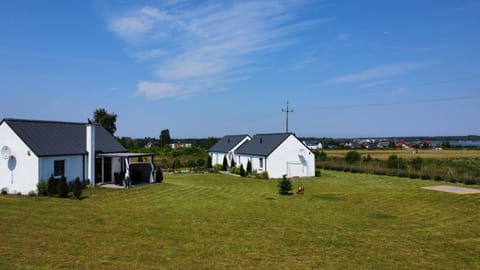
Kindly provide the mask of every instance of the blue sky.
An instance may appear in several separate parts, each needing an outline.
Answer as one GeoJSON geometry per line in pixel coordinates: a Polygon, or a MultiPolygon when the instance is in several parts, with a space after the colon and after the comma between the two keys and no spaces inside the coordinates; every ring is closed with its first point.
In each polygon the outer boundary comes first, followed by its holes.
{"type": "Polygon", "coordinates": [[[290,114],[289,128],[299,136],[338,137],[370,137],[480,134],[477,118],[480,114],[480,2],[475,1],[236,1],[38,1],[8,0],[2,2],[0,13],[0,118],[21,118],[72,121],[86,121],[98,107],[118,115],[116,136],[158,137],[162,129],[169,129],[172,136],[178,138],[281,132],[285,130],[285,115],[281,111],[288,100],[294,112],[290,114]]]}

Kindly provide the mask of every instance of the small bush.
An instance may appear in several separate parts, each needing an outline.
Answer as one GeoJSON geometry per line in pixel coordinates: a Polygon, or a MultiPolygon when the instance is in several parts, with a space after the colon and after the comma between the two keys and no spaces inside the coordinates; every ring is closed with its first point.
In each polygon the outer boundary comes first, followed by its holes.
{"type": "Polygon", "coordinates": [[[156,183],[160,183],[162,182],[164,178],[163,175],[163,171],[161,169],[157,169],[155,173],[155,181],[156,183]]]}
{"type": "Polygon", "coordinates": [[[212,168],[212,159],[210,155],[209,155],[207,159],[207,168],[210,168],[208,169],[212,168]]]}
{"type": "Polygon", "coordinates": [[[62,176],[60,179],[60,180],[57,187],[58,191],[58,195],[63,198],[67,197],[69,192],[69,191],[66,178],[64,177],[66,176],[62,176]]]}
{"type": "Polygon", "coordinates": [[[200,158],[200,160],[199,158],[196,162],[196,166],[200,167],[204,167],[205,165],[205,160],[200,158]]]}
{"type": "Polygon", "coordinates": [[[252,165],[250,160],[248,160],[246,168],[246,173],[247,175],[251,175],[252,173],[252,165]]]}
{"type": "Polygon", "coordinates": [[[7,195],[8,193],[8,188],[5,187],[1,189],[1,194],[3,195],[7,195]]]}
{"type": "Polygon", "coordinates": [[[49,178],[47,184],[47,192],[49,196],[54,196],[58,194],[57,182],[52,174],[49,178]]]}
{"type": "Polygon", "coordinates": [[[37,192],[38,196],[48,196],[48,186],[46,181],[42,180],[40,180],[37,184],[37,192]]]}
{"type": "Polygon", "coordinates": [[[465,181],[465,185],[475,185],[479,182],[475,179],[469,179],[465,181]]]}
{"type": "Polygon", "coordinates": [[[407,172],[401,171],[402,172],[398,172],[397,176],[399,177],[403,177],[404,178],[409,176],[407,172]]]}
{"type": "Polygon", "coordinates": [[[431,178],[432,177],[428,174],[424,173],[421,175],[421,179],[424,180],[430,180],[431,178]]]}
{"type": "Polygon", "coordinates": [[[315,177],[321,177],[321,171],[322,170],[319,169],[315,170],[315,177]]]}
{"type": "Polygon", "coordinates": [[[257,178],[260,179],[269,179],[268,172],[264,171],[265,172],[257,173],[257,178]]]}
{"type": "Polygon", "coordinates": [[[228,164],[226,156],[224,156],[222,166],[222,171],[227,171],[228,164]]]}
{"type": "Polygon", "coordinates": [[[82,184],[79,177],[76,177],[72,185],[72,192],[74,196],[76,199],[80,199],[82,194],[82,184]]]}
{"type": "Polygon", "coordinates": [[[222,170],[222,165],[220,164],[215,164],[213,167],[214,170],[218,172],[218,171],[222,170]]]}
{"type": "Polygon", "coordinates": [[[246,172],[243,166],[243,164],[241,164],[240,167],[240,176],[242,177],[246,177],[246,172]]]}
{"type": "Polygon", "coordinates": [[[414,179],[418,179],[419,177],[419,175],[415,173],[410,173],[409,176],[409,178],[414,179]]]}
{"type": "Polygon", "coordinates": [[[435,181],[443,181],[444,180],[442,176],[438,175],[437,174],[434,178],[435,181]]]}
{"type": "Polygon", "coordinates": [[[287,175],[283,175],[282,181],[281,179],[277,185],[279,189],[279,194],[283,195],[287,195],[291,194],[292,187],[292,183],[290,179],[285,176],[287,175]]]}
{"type": "Polygon", "coordinates": [[[345,157],[345,161],[350,164],[352,164],[361,160],[361,155],[358,151],[352,150],[347,153],[345,157]]]}
{"type": "Polygon", "coordinates": [[[37,195],[35,191],[30,191],[28,194],[28,196],[33,197],[37,195]]]}
{"type": "Polygon", "coordinates": [[[193,160],[188,160],[187,163],[187,167],[192,168],[196,166],[196,162],[193,160]]]}

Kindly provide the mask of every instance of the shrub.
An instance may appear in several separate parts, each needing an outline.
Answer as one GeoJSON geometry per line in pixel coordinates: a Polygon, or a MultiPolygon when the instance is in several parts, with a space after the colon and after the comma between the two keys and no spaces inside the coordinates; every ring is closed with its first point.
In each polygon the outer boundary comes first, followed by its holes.
{"type": "Polygon", "coordinates": [[[257,178],[260,179],[269,179],[268,172],[264,171],[265,172],[257,173],[257,178]]]}
{"type": "Polygon", "coordinates": [[[279,194],[286,195],[291,194],[292,187],[292,183],[290,179],[285,176],[287,175],[283,175],[283,177],[279,182],[277,186],[278,186],[279,190],[279,194]]]}
{"type": "Polygon", "coordinates": [[[58,194],[57,182],[52,174],[49,178],[47,184],[47,192],[49,196],[54,196],[58,194]]]}
{"type": "Polygon", "coordinates": [[[361,154],[358,152],[354,150],[352,150],[347,153],[345,157],[345,161],[350,164],[352,164],[361,160],[361,154]]]}
{"type": "Polygon", "coordinates": [[[187,165],[187,167],[192,168],[196,166],[196,164],[194,160],[188,160],[187,165]]]}
{"type": "Polygon", "coordinates": [[[172,164],[172,169],[175,170],[181,167],[182,165],[179,159],[175,159],[172,164]]]}
{"type": "Polygon", "coordinates": [[[429,174],[425,173],[424,172],[421,176],[421,179],[424,180],[430,180],[431,178],[431,176],[429,174]]]}
{"type": "Polygon", "coordinates": [[[220,171],[222,169],[222,165],[220,164],[215,164],[213,167],[214,170],[216,171],[220,171]]]}
{"type": "Polygon", "coordinates": [[[1,189],[1,194],[3,195],[7,195],[8,193],[8,188],[5,187],[1,189]]]}
{"type": "Polygon", "coordinates": [[[222,171],[227,171],[227,169],[228,165],[226,156],[224,156],[222,166],[222,171]]]}
{"type": "Polygon", "coordinates": [[[240,167],[240,176],[242,177],[246,177],[246,172],[243,166],[243,164],[241,164],[240,167]]]}
{"type": "Polygon", "coordinates": [[[366,154],[368,155],[363,157],[363,162],[367,163],[373,160],[372,159],[372,158],[370,154],[366,154]]]}
{"type": "Polygon", "coordinates": [[[405,159],[399,157],[396,155],[390,155],[387,161],[387,167],[393,169],[406,169],[405,159]]]}
{"type": "Polygon", "coordinates": [[[322,151],[317,155],[317,159],[321,161],[323,161],[327,160],[327,155],[323,150],[322,148],[322,151]]]}
{"type": "Polygon", "coordinates": [[[320,177],[321,175],[321,170],[320,169],[316,169],[315,172],[315,177],[320,177]]]}
{"type": "Polygon", "coordinates": [[[205,160],[200,158],[196,161],[196,166],[200,167],[204,167],[205,165],[205,160]]]}
{"type": "Polygon", "coordinates": [[[210,155],[209,154],[207,161],[207,168],[210,168],[208,169],[212,168],[212,159],[210,155]]]}
{"type": "Polygon", "coordinates": [[[398,172],[397,176],[400,177],[408,177],[409,176],[407,172],[403,171],[399,172],[398,172]]]}
{"type": "Polygon", "coordinates": [[[30,191],[28,194],[28,196],[32,197],[35,196],[36,196],[36,192],[34,191],[30,191]]]}
{"type": "Polygon", "coordinates": [[[409,176],[409,178],[414,179],[418,179],[419,177],[419,175],[415,173],[410,173],[409,176]]]}
{"type": "Polygon", "coordinates": [[[40,180],[37,184],[37,192],[38,196],[48,196],[48,186],[46,181],[42,180],[40,180]]]}
{"type": "Polygon", "coordinates": [[[79,177],[76,177],[72,185],[72,192],[74,196],[76,199],[80,199],[82,194],[82,184],[79,177]]]}
{"type": "Polygon", "coordinates": [[[443,181],[443,177],[439,175],[436,175],[434,178],[435,181],[443,181]]]}
{"type": "Polygon", "coordinates": [[[232,157],[231,161],[230,165],[231,163],[231,167],[235,167],[236,165],[236,164],[233,157],[232,157]]]}
{"type": "Polygon", "coordinates": [[[413,169],[420,170],[422,168],[423,160],[421,157],[417,156],[417,157],[411,160],[411,166],[413,169]]]}
{"type": "Polygon", "coordinates": [[[469,179],[465,181],[465,184],[468,185],[475,185],[479,182],[475,179],[469,179]]]}
{"type": "Polygon", "coordinates": [[[251,175],[252,173],[252,165],[250,160],[248,160],[246,168],[246,173],[247,175],[251,175]]]}
{"type": "Polygon", "coordinates": [[[60,197],[64,198],[68,196],[69,191],[66,178],[64,177],[66,176],[62,176],[60,179],[60,180],[57,187],[59,197],[60,197]]]}

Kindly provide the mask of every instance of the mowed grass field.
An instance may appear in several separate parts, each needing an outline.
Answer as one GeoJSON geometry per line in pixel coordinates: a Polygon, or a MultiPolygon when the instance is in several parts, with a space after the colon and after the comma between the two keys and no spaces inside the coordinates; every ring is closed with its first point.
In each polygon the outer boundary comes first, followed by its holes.
{"type": "MultiPolygon", "coordinates": [[[[406,159],[412,159],[418,157],[426,159],[444,159],[467,158],[480,158],[480,150],[466,149],[451,149],[443,150],[423,149],[419,149],[417,153],[414,154],[415,149],[397,149],[379,150],[357,149],[352,149],[359,152],[363,156],[370,155],[373,159],[387,160],[389,156],[394,155],[406,159]]],[[[346,154],[352,150],[341,149],[343,150],[324,150],[328,157],[332,157],[345,158],[346,154]]]]}
{"type": "Polygon", "coordinates": [[[84,200],[50,198],[44,197],[0,196],[0,269],[276,269],[480,269],[480,195],[459,195],[422,189],[420,187],[440,184],[438,182],[362,174],[322,171],[322,177],[293,181],[295,186],[301,181],[305,186],[305,195],[280,196],[277,192],[277,180],[254,180],[218,174],[165,175],[164,183],[144,186],[126,190],[96,188],[88,192],[84,200]]]}

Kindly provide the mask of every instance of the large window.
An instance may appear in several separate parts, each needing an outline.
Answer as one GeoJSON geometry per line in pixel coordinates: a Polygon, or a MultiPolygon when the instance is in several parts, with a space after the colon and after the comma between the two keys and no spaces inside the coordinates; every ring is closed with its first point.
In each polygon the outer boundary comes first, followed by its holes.
{"type": "Polygon", "coordinates": [[[55,160],[54,163],[54,176],[61,176],[65,175],[65,160],[55,160]]]}

